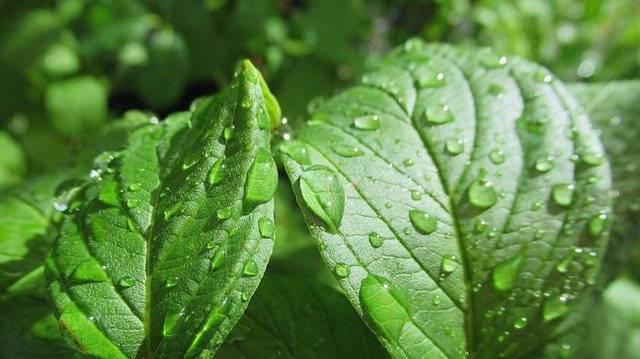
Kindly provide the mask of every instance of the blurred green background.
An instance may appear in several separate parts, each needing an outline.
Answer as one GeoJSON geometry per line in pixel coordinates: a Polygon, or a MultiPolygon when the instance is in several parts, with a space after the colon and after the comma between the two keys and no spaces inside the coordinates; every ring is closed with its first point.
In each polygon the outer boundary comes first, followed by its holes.
{"type": "Polygon", "coordinates": [[[327,96],[350,83],[387,50],[415,35],[433,41],[489,45],[501,53],[520,55],[544,64],[565,81],[603,81],[637,78],[640,73],[640,2],[636,0],[508,0],[504,1],[438,0],[310,0],[304,1],[282,0],[103,0],[11,1],[0,1],[0,132],[0,145],[5,155],[0,166],[0,188],[17,182],[25,175],[56,167],[85,142],[102,124],[132,108],[147,110],[162,116],[173,111],[186,109],[193,99],[216,91],[231,79],[233,65],[242,57],[249,57],[263,72],[289,119],[295,121],[303,117],[310,101],[319,96],[327,96]]]}

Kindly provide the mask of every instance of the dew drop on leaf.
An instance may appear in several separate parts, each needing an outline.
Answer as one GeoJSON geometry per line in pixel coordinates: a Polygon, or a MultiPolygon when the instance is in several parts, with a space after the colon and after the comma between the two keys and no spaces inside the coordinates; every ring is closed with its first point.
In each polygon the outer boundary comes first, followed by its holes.
{"type": "Polygon", "coordinates": [[[204,343],[207,337],[207,333],[212,330],[217,328],[229,314],[231,307],[230,302],[226,299],[219,304],[212,306],[209,312],[205,323],[202,328],[194,337],[184,357],[192,358],[197,356],[203,349],[204,343]]]}
{"type": "Polygon", "coordinates": [[[447,275],[454,271],[457,268],[458,264],[455,260],[455,257],[451,255],[448,254],[443,257],[441,264],[441,269],[443,274],[447,275]]]}
{"type": "Polygon", "coordinates": [[[493,207],[497,202],[497,194],[490,182],[475,180],[470,186],[468,192],[469,201],[473,207],[480,209],[487,209],[493,207]]]}
{"type": "Polygon", "coordinates": [[[249,277],[256,276],[259,272],[257,264],[254,259],[250,259],[244,264],[243,269],[243,275],[249,277]]]}
{"type": "Polygon", "coordinates": [[[269,150],[262,148],[257,151],[257,153],[247,175],[244,194],[244,204],[251,207],[270,201],[273,197],[277,188],[278,178],[277,168],[274,160],[271,155],[269,150]]]}
{"type": "Polygon", "coordinates": [[[119,282],[118,282],[121,287],[126,288],[132,287],[136,282],[134,278],[130,276],[126,276],[122,278],[121,278],[119,282]]]}
{"type": "Polygon", "coordinates": [[[175,287],[179,282],[179,278],[177,277],[169,277],[165,282],[165,287],[170,288],[175,287]]]}
{"type": "Polygon", "coordinates": [[[107,277],[102,267],[98,263],[93,260],[86,260],[77,265],[74,269],[71,276],[72,282],[76,284],[99,282],[107,281],[107,277]]]}
{"type": "Polygon", "coordinates": [[[597,166],[602,164],[604,160],[603,155],[600,153],[588,153],[583,155],[582,156],[582,162],[589,166],[597,166]]]}
{"type": "Polygon", "coordinates": [[[461,154],[464,150],[464,143],[462,140],[458,139],[448,139],[445,144],[445,148],[448,154],[454,156],[461,154]]]}
{"type": "Polygon", "coordinates": [[[229,219],[232,215],[232,208],[228,206],[229,207],[224,207],[219,209],[216,211],[216,215],[218,219],[223,220],[229,219]]]}
{"type": "Polygon", "coordinates": [[[135,182],[137,183],[133,183],[128,187],[129,191],[135,192],[140,190],[142,186],[140,182],[135,182]]]}
{"type": "Polygon", "coordinates": [[[337,233],[337,229],[340,225],[344,211],[344,205],[345,197],[344,192],[334,172],[326,166],[310,166],[300,177],[298,182],[300,193],[306,207],[325,223],[327,230],[332,233],[337,233]]]}
{"type": "Polygon", "coordinates": [[[132,208],[133,208],[137,207],[139,203],[138,199],[134,198],[131,198],[127,200],[127,207],[132,208]]]}
{"type": "Polygon", "coordinates": [[[416,189],[412,190],[411,189],[410,193],[412,200],[417,201],[419,201],[422,197],[422,192],[419,190],[414,190],[416,189]]]}
{"type": "Polygon", "coordinates": [[[407,158],[408,159],[404,159],[403,162],[404,167],[409,167],[413,165],[414,163],[415,162],[411,159],[407,158]]]}
{"type": "Polygon", "coordinates": [[[499,291],[507,291],[512,289],[520,271],[524,264],[524,256],[519,252],[517,255],[499,264],[493,269],[492,276],[492,282],[495,289],[499,291]]]}
{"type": "Polygon", "coordinates": [[[380,128],[380,123],[377,115],[367,115],[365,116],[361,116],[354,118],[353,122],[353,126],[358,129],[365,130],[375,130],[380,128]]]}
{"type": "Polygon", "coordinates": [[[442,87],[444,84],[444,80],[445,78],[443,73],[433,71],[429,70],[424,70],[418,75],[417,82],[420,87],[427,88],[433,88],[442,87]]]}
{"type": "Polygon", "coordinates": [[[409,211],[409,217],[412,224],[418,233],[427,235],[433,233],[437,228],[437,218],[420,210],[413,209],[409,211]]]}
{"type": "Polygon", "coordinates": [[[209,185],[214,185],[220,183],[224,178],[224,173],[225,167],[224,160],[221,158],[214,163],[209,172],[207,178],[209,185]]]}
{"type": "Polygon", "coordinates": [[[489,157],[492,163],[496,164],[500,164],[504,163],[505,159],[505,156],[503,151],[498,149],[494,149],[489,153],[489,157]]]}
{"type": "Polygon", "coordinates": [[[175,335],[175,330],[177,326],[179,318],[182,316],[183,312],[181,311],[168,311],[165,316],[163,324],[162,336],[166,337],[170,337],[175,335]]]}
{"type": "Polygon", "coordinates": [[[164,211],[163,210],[163,215],[165,220],[168,220],[181,210],[182,206],[182,204],[180,203],[176,203],[164,211]]]}
{"type": "Polygon", "coordinates": [[[368,237],[370,243],[372,247],[377,248],[378,248],[381,246],[382,246],[384,239],[376,232],[371,232],[368,237]]]}
{"type": "Polygon", "coordinates": [[[569,309],[566,303],[567,299],[567,295],[562,295],[558,297],[550,297],[545,300],[543,304],[543,317],[545,321],[551,321],[561,317],[568,313],[569,309]]]}
{"type": "Polygon", "coordinates": [[[276,229],[274,222],[269,218],[265,217],[261,217],[258,221],[259,232],[260,232],[261,237],[266,238],[273,238],[275,233],[275,229],[276,229]]]}
{"type": "Polygon", "coordinates": [[[536,160],[535,167],[536,170],[542,173],[545,173],[553,169],[554,165],[554,159],[551,155],[546,157],[542,157],[536,160]]]}
{"type": "Polygon", "coordinates": [[[500,68],[507,64],[507,59],[505,56],[499,57],[489,52],[480,61],[481,65],[482,65],[487,68],[500,68]]]}
{"type": "Polygon", "coordinates": [[[590,218],[588,222],[588,230],[590,235],[595,238],[599,238],[605,230],[607,225],[608,217],[606,213],[602,212],[590,218]]]}
{"type": "Polygon", "coordinates": [[[476,219],[474,227],[474,232],[477,234],[484,234],[488,231],[489,225],[486,221],[480,219],[476,219]]]}
{"type": "Polygon", "coordinates": [[[212,271],[217,269],[221,267],[223,263],[225,254],[225,250],[222,248],[218,248],[213,255],[210,261],[209,265],[209,269],[212,271]]]}
{"type": "Polygon", "coordinates": [[[182,169],[185,170],[186,170],[192,167],[198,162],[199,158],[197,155],[190,155],[183,161],[182,165],[182,169]]]}
{"type": "Polygon", "coordinates": [[[306,147],[302,142],[295,140],[285,141],[280,145],[280,151],[287,155],[300,164],[300,165],[305,166],[310,165],[310,160],[308,151],[306,147]]]}
{"type": "Polygon", "coordinates": [[[234,129],[234,125],[226,127],[225,128],[223,131],[223,138],[227,141],[228,141],[233,137],[234,129]]]}
{"type": "Polygon", "coordinates": [[[488,90],[489,93],[495,96],[502,94],[503,90],[503,89],[502,85],[495,83],[489,85],[488,90]]]}
{"type": "Polygon", "coordinates": [[[334,272],[337,277],[340,278],[345,278],[349,276],[351,270],[349,266],[347,264],[343,263],[337,263],[334,268],[334,272]]]}
{"type": "Polygon", "coordinates": [[[448,123],[453,121],[453,116],[448,106],[438,103],[430,102],[427,106],[424,113],[426,123],[433,125],[439,125],[448,123]]]}
{"type": "Polygon", "coordinates": [[[343,157],[347,157],[348,158],[352,157],[356,157],[364,155],[364,153],[358,147],[349,145],[341,144],[343,145],[338,145],[333,147],[334,152],[343,157]]]}
{"type": "Polygon", "coordinates": [[[575,185],[571,184],[562,183],[560,184],[555,184],[552,190],[552,195],[553,201],[557,204],[562,207],[568,207],[572,204],[575,185]]]}
{"type": "Polygon", "coordinates": [[[561,273],[565,273],[568,271],[569,267],[572,263],[575,252],[571,251],[568,255],[559,262],[558,262],[556,266],[556,270],[561,273]]]}

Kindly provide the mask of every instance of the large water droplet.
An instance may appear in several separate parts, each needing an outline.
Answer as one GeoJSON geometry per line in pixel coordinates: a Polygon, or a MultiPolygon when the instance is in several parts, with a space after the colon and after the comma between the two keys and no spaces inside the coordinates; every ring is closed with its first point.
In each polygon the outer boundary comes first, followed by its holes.
{"type": "Polygon", "coordinates": [[[272,238],[274,237],[276,228],[274,223],[270,218],[266,217],[261,217],[258,221],[259,232],[260,232],[261,237],[266,238],[272,238]]]}
{"type": "Polygon", "coordinates": [[[107,281],[108,279],[103,269],[96,261],[92,260],[87,260],[82,262],[74,268],[71,277],[73,283],[76,284],[90,283],[107,281]]]}
{"type": "Polygon", "coordinates": [[[545,321],[551,321],[561,317],[568,313],[569,309],[566,303],[568,298],[566,295],[562,295],[558,297],[553,297],[547,298],[543,304],[543,317],[545,321]]]}
{"type": "Polygon", "coordinates": [[[256,276],[259,272],[258,266],[254,259],[250,259],[244,264],[243,269],[243,275],[246,276],[256,276]]]}
{"type": "Polygon", "coordinates": [[[457,268],[458,264],[455,260],[455,257],[451,255],[448,254],[443,257],[441,264],[441,270],[444,275],[447,275],[451,273],[457,268]]]}
{"type": "Polygon", "coordinates": [[[348,277],[351,271],[350,267],[347,264],[343,263],[337,263],[334,268],[334,272],[337,277],[340,278],[344,278],[348,277]]]}
{"type": "Polygon", "coordinates": [[[217,269],[221,267],[223,263],[225,255],[225,250],[222,248],[218,248],[213,255],[210,261],[209,265],[209,269],[212,271],[217,269]]]}
{"type": "Polygon", "coordinates": [[[324,166],[312,166],[302,173],[298,182],[300,193],[307,208],[325,223],[327,230],[332,233],[337,233],[337,229],[341,222],[344,211],[344,191],[335,174],[332,170],[324,166]]]}
{"type": "Polygon", "coordinates": [[[216,213],[218,219],[223,220],[229,219],[232,215],[233,211],[231,207],[229,206],[225,207],[224,207],[217,210],[216,213]]]}
{"type": "Polygon", "coordinates": [[[353,122],[353,126],[358,129],[367,130],[375,130],[380,128],[380,123],[377,115],[367,115],[365,116],[361,116],[354,118],[353,122]]]}
{"type": "Polygon", "coordinates": [[[296,140],[290,141],[283,141],[280,147],[280,151],[287,155],[300,164],[300,165],[305,166],[310,165],[310,160],[308,151],[305,145],[301,142],[296,140]]]}
{"type": "Polygon", "coordinates": [[[553,186],[552,193],[552,197],[555,203],[562,207],[568,207],[572,204],[573,200],[573,196],[575,187],[573,184],[561,183],[563,184],[557,184],[553,186]]]}
{"type": "Polygon", "coordinates": [[[420,210],[412,209],[409,213],[410,220],[417,232],[427,235],[433,233],[437,228],[437,218],[420,210]]]}
{"type": "Polygon", "coordinates": [[[500,291],[507,291],[512,289],[520,271],[524,264],[524,257],[520,252],[517,255],[497,265],[494,269],[492,275],[492,283],[495,288],[500,291]]]}
{"type": "Polygon", "coordinates": [[[431,102],[427,106],[425,110],[425,120],[428,124],[435,125],[439,125],[448,123],[453,121],[453,116],[448,106],[439,103],[435,103],[431,102]]]}
{"type": "Polygon", "coordinates": [[[471,184],[469,188],[468,193],[469,200],[472,206],[479,209],[487,209],[493,206],[497,203],[497,194],[490,182],[476,180],[471,184]]]}
{"type": "Polygon", "coordinates": [[[375,248],[380,248],[378,247],[382,246],[384,239],[376,232],[371,232],[368,237],[370,242],[371,246],[375,248]]]}
{"type": "Polygon", "coordinates": [[[277,188],[278,178],[277,168],[274,160],[271,155],[269,150],[262,148],[257,151],[256,156],[248,172],[245,186],[244,197],[244,204],[252,208],[260,204],[270,201],[273,197],[277,188]]]}

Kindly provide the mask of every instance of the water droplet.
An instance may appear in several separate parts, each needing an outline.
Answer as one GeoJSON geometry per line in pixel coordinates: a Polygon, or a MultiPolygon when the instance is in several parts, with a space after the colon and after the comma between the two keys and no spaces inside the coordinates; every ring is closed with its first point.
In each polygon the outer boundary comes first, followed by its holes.
{"type": "Polygon", "coordinates": [[[368,237],[369,239],[369,241],[372,247],[377,248],[378,248],[382,246],[384,240],[379,234],[375,232],[371,232],[368,237]]]}
{"type": "Polygon", "coordinates": [[[432,303],[434,306],[438,306],[441,302],[441,297],[439,295],[435,295],[432,299],[432,303]]]}
{"type": "Polygon", "coordinates": [[[414,163],[415,162],[411,159],[407,158],[408,159],[404,159],[403,162],[404,167],[409,167],[413,165],[414,163]]]}
{"type": "Polygon", "coordinates": [[[181,210],[182,206],[182,204],[180,203],[175,203],[175,204],[171,206],[164,211],[163,210],[163,215],[165,220],[168,220],[181,210]]]}
{"type": "Polygon", "coordinates": [[[139,203],[138,199],[134,198],[129,198],[126,203],[128,208],[133,208],[137,207],[139,203]]]}
{"type": "Polygon", "coordinates": [[[519,252],[517,255],[499,264],[493,269],[492,278],[493,286],[499,291],[507,291],[512,289],[519,273],[525,262],[523,254],[519,252]]]}
{"type": "Polygon", "coordinates": [[[561,317],[568,313],[569,309],[566,303],[568,297],[566,295],[562,295],[558,297],[553,297],[547,298],[543,304],[543,317],[545,321],[551,321],[561,317]]]}
{"type": "Polygon", "coordinates": [[[453,116],[448,106],[439,103],[435,103],[431,102],[427,106],[425,110],[425,119],[428,124],[435,125],[440,125],[448,123],[453,121],[453,116]]]}
{"type": "Polygon", "coordinates": [[[369,115],[365,116],[356,117],[353,121],[353,126],[358,129],[367,130],[376,130],[380,128],[380,123],[377,115],[369,115]]]}
{"type": "Polygon", "coordinates": [[[333,147],[334,152],[343,157],[356,157],[364,155],[364,153],[358,148],[359,147],[342,144],[343,145],[338,145],[333,147]]]}
{"type": "Polygon", "coordinates": [[[61,212],[65,212],[68,208],[68,204],[65,202],[60,202],[56,201],[52,203],[55,210],[61,212]]]}
{"type": "Polygon", "coordinates": [[[545,83],[550,83],[552,80],[553,79],[551,74],[545,69],[541,69],[536,73],[535,78],[539,81],[545,83]]]}
{"type": "Polygon", "coordinates": [[[433,88],[441,87],[444,85],[444,81],[445,77],[443,73],[427,70],[421,72],[418,76],[417,82],[420,87],[424,87],[433,88]]]}
{"type": "Polygon", "coordinates": [[[552,193],[552,197],[555,203],[562,207],[569,207],[573,201],[573,197],[575,186],[572,184],[561,183],[563,184],[557,184],[553,186],[552,193]]]}
{"type": "Polygon", "coordinates": [[[602,212],[590,218],[588,222],[588,230],[591,236],[595,238],[599,238],[607,227],[608,217],[605,212],[602,212]]]}
{"type": "Polygon", "coordinates": [[[501,150],[495,149],[491,151],[490,150],[489,157],[492,163],[496,164],[500,164],[504,163],[505,159],[505,156],[503,151],[501,150]]]}
{"type": "Polygon", "coordinates": [[[417,201],[419,201],[422,197],[422,192],[419,190],[414,190],[416,189],[412,190],[411,189],[410,193],[412,200],[417,201]]]}
{"type": "Polygon", "coordinates": [[[495,55],[492,53],[488,53],[487,55],[482,58],[480,62],[484,67],[491,68],[500,68],[507,64],[507,58],[504,56],[499,57],[495,55]]]}
{"type": "Polygon", "coordinates": [[[532,203],[531,208],[532,211],[536,211],[540,209],[542,206],[543,205],[541,201],[536,201],[532,203]]]}
{"type": "Polygon", "coordinates": [[[486,233],[489,227],[488,223],[485,221],[480,219],[476,219],[474,227],[474,232],[477,234],[482,234],[486,233]]]}
{"type": "Polygon", "coordinates": [[[241,295],[241,300],[244,302],[248,301],[250,298],[250,294],[246,292],[243,292],[241,295]]]}
{"type": "Polygon", "coordinates": [[[310,165],[310,160],[307,148],[303,143],[299,141],[294,140],[292,141],[287,141],[283,142],[280,146],[280,151],[281,151],[303,166],[310,165]]]}
{"type": "Polygon", "coordinates": [[[216,213],[218,219],[223,220],[229,219],[232,215],[233,211],[231,207],[229,205],[228,207],[224,207],[217,210],[216,213]]]}
{"type": "Polygon", "coordinates": [[[221,267],[223,263],[225,255],[225,250],[222,248],[218,248],[213,255],[210,261],[209,266],[209,270],[213,271],[221,267]]]}
{"type": "Polygon", "coordinates": [[[561,261],[556,265],[556,270],[561,273],[566,273],[568,270],[573,260],[575,253],[576,252],[572,251],[561,261]]]}
{"type": "Polygon", "coordinates": [[[446,141],[445,146],[446,151],[451,155],[454,156],[461,154],[464,150],[464,142],[460,139],[450,139],[446,141]]]}
{"type": "Polygon", "coordinates": [[[433,233],[437,228],[437,218],[420,210],[412,209],[409,213],[410,220],[417,232],[423,234],[427,235],[433,233]]]}
{"type": "Polygon", "coordinates": [[[171,277],[166,280],[165,285],[166,288],[171,288],[176,286],[179,282],[179,278],[177,277],[171,277]]]}
{"type": "Polygon", "coordinates": [[[225,127],[225,129],[223,131],[223,138],[227,141],[229,141],[232,137],[234,132],[235,126],[231,125],[232,126],[225,127]]]}
{"type": "Polygon", "coordinates": [[[497,194],[490,182],[476,180],[471,184],[469,188],[468,193],[469,200],[472,206],[479,209],[487,209],[493,207],[497,202],[497,194]]]}
{"type": "Polygon", "coordinates": [[[225,168],[224,159],[220,158],[214,163],[209,172],[207,178],[209,185],[214,185],[220,183],[224,178],[224,173],[225,168]]]}
{"type": "Polygon", "coordinates": [[[324,166],[312,166],[302,173],[298,182],[300,193],[306,207],[325,223],[327,231],[331,233],[337,233],[337,230],[340,225],[344,211],[344,202],[345,200],[344,191],[335,174],[332,170],[324,166]]]}
{"type": "Polygon", "coordinates": [[[168,337],[175,335],[175,331],[179,318],[183,315],[183,311],[168,311],[165,316],[163,324],[163,328],[162,332],[163,336],[168,337]]]}
{"type": "Polygon", "coordinates": [[[203,341],[207,340],[208,336],[206,334],[220,325],[229,314],[231,306],[228,300],[224,299],[219,305],[212,305],[204,325],[203,325],[201,330],[196,334],[185,354],[184,357],[189,358],[195,357],[202,352],[204,345],[203,341]]]}
{"type": "Polygon", "coordinates": [[[597,166],[602,164],[604,160],[604,157],[602,153],[588,153],[583,155],[582,156],[582,162],[589,166],[597,166]]]}
{"type": "Polygon", "coordinates": [[[495,96],[502,94],[503,90],[503,89],[502,85],[495,83],[493,83],[489,85],[488,90],[489,93],[495,96]]]}
{"type": "Polygon", "coordinates": [[[183,161],[182,165],[182,169],[185,170],[186,170],[192,167],[199,161],[199,157],[196,155],[190,155],[183,161]]]}
{"type": "Polygon", "coordinates": [[[99,282],[103,282],[109,280],[104,272],[104,268],[98,264],[95,260],[86,260],[77,265],[74,269],[71,275],[72,282],[75,284],[79,284],[99,282]]]}
{"type": "Polygon", "coordinates": [[[140,190],[142,186],[140,182],[135,182],[137,183],[132,183],[129,187],[129,191],[135,192],[140,190]]]}
{"type": "Polygon", "coordinates": [[[443,257],[441,264],[441,270],[443,274],[447,275],[454,271],[457,268],[458,264],[455,260],[455,257],[451,255],[448,254],[443,257]]]}
{"type": "Polygon", "coordinates": [[[274,160],[271,155],[269,150],[262,148],[257,151],[256,156],[248,172],[245,186],[244,197],[244,204],[252,208],[260,204],[270,201],[274,197],[278,182],[278,177],[277,168],[274,160]]]}
{"type": "Polygon", "coordinates": [[[536,170],[542,173],[545,173],[553,169],[554,165],[554,157],[552,156],[546,156],[548,157],[543,157],[536,160],[535,167],[536,170]]]}
{"type": "Polygon", "coordinates": [[[350,268],[347,264],[343,263],[337,263],[334,268],[334,272],[337,277],[341,278],[345,278],[349,276],[351,270],[350,268]]]}
{"type": "Polygon", "coordinates": [[[513,325],[515,329],[521,329],[527,326],[528,322],[526,317],[519,317],[521,318],[517,318],[513,325]]]}
{"type": "Polygon", "coordinates": [[[120,278],[119,284],[121,287],[126,288],[132,287],[136,282],[134,278],[130,276],[126,276],[121,279],[120,278]]]}
{"type": "Polygon", "coordinates": [[[254,276],[258,275],[259,271],[257,263],[252,259],[250,259],[244,264],[243,269],[243,275],[246,276],[254,276]]]}

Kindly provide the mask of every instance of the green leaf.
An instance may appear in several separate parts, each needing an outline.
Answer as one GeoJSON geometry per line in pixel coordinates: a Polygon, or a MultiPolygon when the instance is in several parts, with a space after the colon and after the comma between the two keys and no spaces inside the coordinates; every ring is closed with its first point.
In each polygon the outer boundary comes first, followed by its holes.
{"type": "Polygon", "coordinates": [[[51,119],[53,125],[61,133],[68,136],[78,136],[97,129],[104,124],[107,116],[107,91],[104,85],[98,80],[89,76],[83,76],[69,79],[53,83],[47,87],[45,97],[46,107],[51,119]]]}
{"type": "Polygon", "coordinates": [[[308,171],[321,166],[326,173],[308,192],[336,207],[332,213],[344,213],[341,221],[326,220],[315,205],[296,192],[325,262],[333,269],[353,306],[375,331],[392,356],[441,358],[515,356],[523,355],[540,347],[595,276],[606,244],[611,199],[609,167],[600,144],[582,108],[559,81],[541,67],[521,59],[499,57],[487,49],[461,48],[412,40],[391,53],[357,85],[329,99],[315,110],[306,126],[293,132],[294,140],[281,147],[283,162],[292,183],[298,183],[308,171]],[[588,222],[601,217],[603,229],[590,234],[588,222]],[[374,117],[378,123],[374,128],[360,126],[362,116],[374,117]],[[334,175],[333,198],[328,200],[325,182],[334,175]],[[535,164],[542,158],[551,164],[541,172],[535,164]],[[600,156],[598,165],[583,160],[592,154],[600,156]],[[456,141],[455,151],[446,143],[456,141]]]}
{"type": "Polygon", "coordinates": [[[612,230],[612,235],[615,240],[612,244],[612,258],[618,259],[618,270],[634,269],[637,278],[640,278],[640,266],[634,265],[640,258],[640,246],[637,241],[640,237],[640,182],[637,178],[640,174],[640,144],[637,139],[640,134],[640,81],[635,81],[622,81],[598,84],[577,84],[572,86],[572,90],[577,97],[584,105],[592,120],[594,126],[600,131],[603,144],[611,164],[616,195],[614,206],[614,211],[616,215],[612,230]]]}
{"type": "Polygon", "coordinates": [[[16,184],[22,179],[26,172],[25,154],[21,146],[8,134],[3,131],[0,131],[0,153],[2,154],[0,157],[0,190],[16,184]]]}
{"type": "Polygon", "coordinates": [[[273,244],[272,239],[260,236],[259,221],[263,218],[273,221],[273,200],[265,197],[252,197],[251,206],[243,205],[244,192],[253,193],[253,186],[270,189],[269,183],[277,181],[270,172],[258,182],[247,182],[252,165],[261,151],[269,148],[269,118],[255,68],[246,60],[239,67],[234,83],[217,95],[200,101],[193,113],[177,113],[158,125],[141,127],[130,135],[128,146],[110,161],[99,179],[89,182],[71,202],[53,251],[46,263],[50,292],[62,328],[80,350],[94,357],[196,357],[205,350],[216,350],[248,305],[242,298],[251,297],[263,275],[273,244]],[[214,184],[208,182],[209,172],[218,160],[223,160],[224,181],[214,184]]]}
{"type": "Polygon", "coordinates": [[[244,315],[229,336],[216,356],[222,358],[252,358],[263,357],[306,358],[380,358],[387,356],[375,337],[358,318],[342,295],[330,287],[312,282],[292,279],[278,276],[266,276],[253,298],[244,315]]]}

